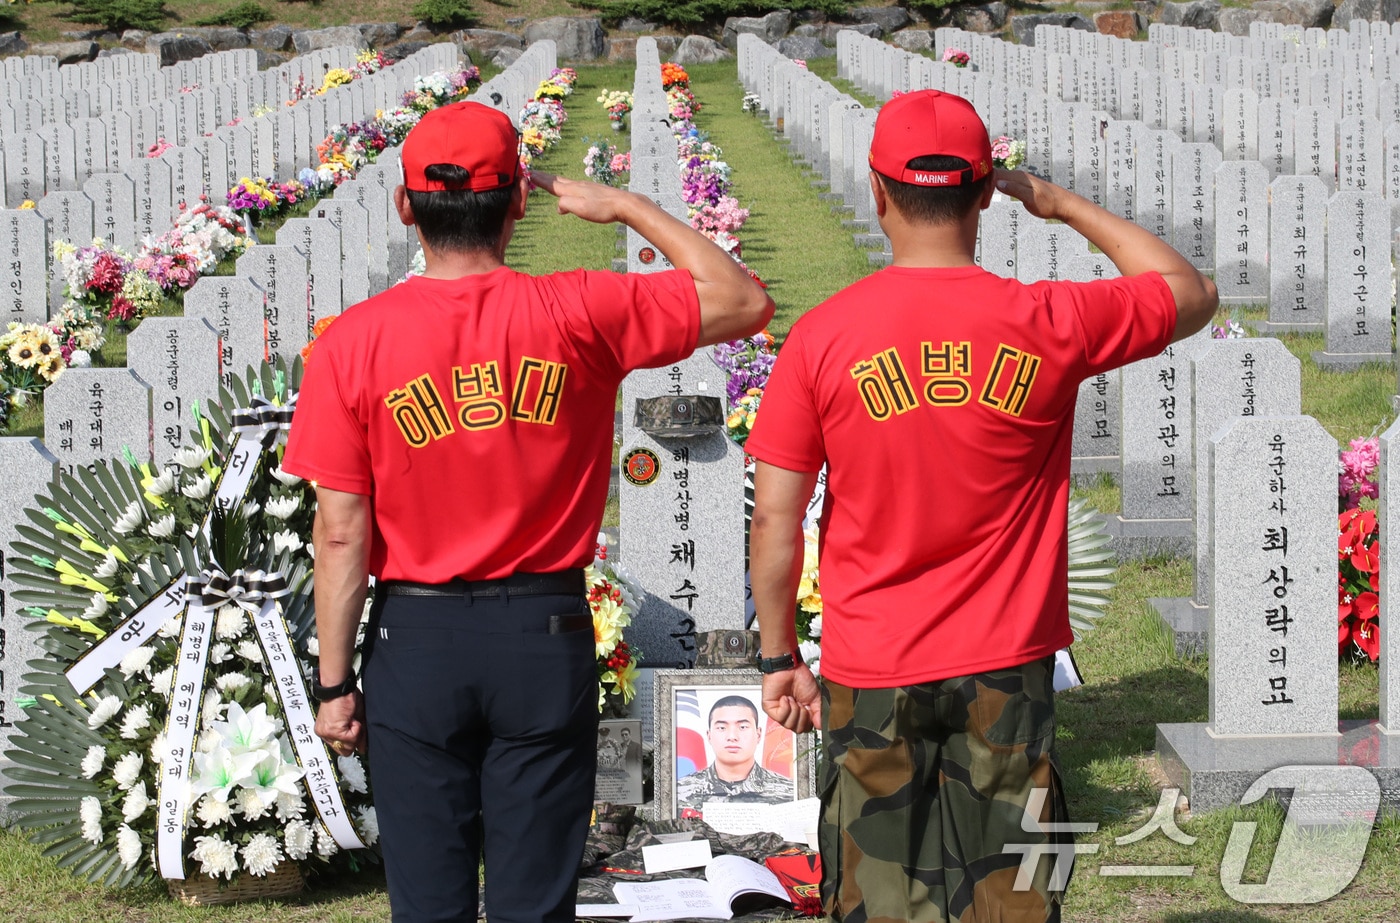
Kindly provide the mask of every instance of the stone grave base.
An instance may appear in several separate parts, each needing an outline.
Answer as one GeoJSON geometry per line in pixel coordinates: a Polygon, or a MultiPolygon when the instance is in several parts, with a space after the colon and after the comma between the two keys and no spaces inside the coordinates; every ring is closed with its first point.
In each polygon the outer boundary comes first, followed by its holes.
{"type": "Polygon", "coordinates": [[[1335,353],[1329,353],[1325,351],[1314,351],[1311,356],[1321,370],[1340,372],[1353,371],[1364,365],[1372,363],[1380,363],[1388,366],[1393,365],[1394,359],[1393,355],[1388,353],[1357,353],[1351,354],[1335,353]]]}
{"type": "Polygon", "coordinates": [[[1325,323],[1282,323],[1265,320],[1245,320],[1244,325],[1251,328],[1261,335],[1270,336],[1288,333],[1314,333],[1325,332],[1326,327],[1325,323]]]}
{"type": "Polygon", "coordinates": [[[1116,476],[1120,473],[1121,465],[1121,456],[1076,456],[1071,458],[1071,470],[1072,480],[1076,481],[1082,477],[1090,479],[1102,473],[1108,473],[1116,476]]]}
{"type": "Polygon", "coordinates": [[[1212,736],[1205,723],[1157,724],[1156,745],[1159,763],[1168,778],[1186,794],[1193,813],[1237,805],[1246,791],[1262,774],[1277,767],[1292,765],[1356,765],[1368,768],[1380,783],[1383,807],[1400,811],[1400,733],[1386,735],[1375,719],[1340,721],[1338,735],[1291,735],[1225,738],[1212,736]]]}
{"type": "Polygon", "coordinates": [[[1198,606],[1190,598],[1149,598],[1148,602],[1158,613],[1164,623],[1172,630],[1175,641],[1175,650],[1178,656],[1194,656],[1206,653],[1209,624],[1209,607],[1198,606]]]}
{"type": "Polygon", "coordinates": [[[1233,306],[1267,308],[1270,297],[1266,294],[1262,296],[1254,295],[1239,295],[1229,296],[1223,295],[1219,296],[1219,305],[1224,306],[1233,306]]]}
{"type": "Polygon", "coordinates": [[[1111,547],[1115,550],[1120,560],[1132,560],[1165,555],[1182,557],[1191,555],[1194,547],[1193,521],[1189,519],[1173,520],[1141,520],[1125,519],[1118,515],[1110,514],[1103,517],[1106,525],[1105,532],[1112,537],[1111,547]]]}

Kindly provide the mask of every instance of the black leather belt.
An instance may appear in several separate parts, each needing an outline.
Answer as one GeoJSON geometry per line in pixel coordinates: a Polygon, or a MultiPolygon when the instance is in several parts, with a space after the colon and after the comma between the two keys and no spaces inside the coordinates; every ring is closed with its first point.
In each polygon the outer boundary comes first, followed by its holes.
{"type": "Polygon", "coordinates": [[[384,581],[383,588],[387,594],[396,596],[498,598],[503,591],[509,597],[575,594],[584,592],[585,583],[582,569],[576,568],[558,572],[541,574],[516,573],[508,577],[490,580],[470,581],[460,579],[441,584],[431,584],[406,581],[384,581]]]}

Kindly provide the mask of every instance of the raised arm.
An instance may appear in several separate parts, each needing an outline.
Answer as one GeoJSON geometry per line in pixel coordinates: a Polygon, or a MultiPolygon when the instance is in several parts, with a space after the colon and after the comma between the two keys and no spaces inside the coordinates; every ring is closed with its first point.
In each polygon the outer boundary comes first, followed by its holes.
{"type": "Polygon", "coordinates": [[[675,267],[688,270],[694,279],[700,306],[698,348],[760,332],[773,315],[775,304],[738,264],[708,238],[666,212],[645,196],[591,182],[581,182],[536,171],[533,175],[534,185],[557,197],[560,214],[572,214],[594,223],[623,223],[656,246],[675,267]]]}
{"type": "Polygon", "coordinates": [[[1022,171],[1008,171],[997,169],[996,189],[1021,201],[1033,216],[1062,221],[1105,253],[1125,277],[1153,271],[1160,273],[1172,291],[1178,313],[1173,342],[1198,332],[1212,319],[1218,306],[1218,295],[1214,283],[1198,271],[1178,252],[1149,231],[1106,210],[1070,191],[1022,171]]]}

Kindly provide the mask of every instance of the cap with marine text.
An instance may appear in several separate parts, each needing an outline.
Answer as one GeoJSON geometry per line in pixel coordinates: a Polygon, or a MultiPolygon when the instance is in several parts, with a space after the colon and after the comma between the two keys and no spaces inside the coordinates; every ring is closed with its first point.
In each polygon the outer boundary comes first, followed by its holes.
{"type": "Polygon", "coordinates": [[[508,186],[517,178],[519,166],[519,144],[516,128],[506,113],[476,102],[463,101],[429,111],[408,134],[402,146],[401,156],[404,184],[408,190],[416,192],[448,191],[449,187],[440,181],[429,180],[425,174],[427,167],[436,164],[454,164],[466,170],[469,178],[465,188],[473,192],[483,192],[508,186]]]}
{"type": "Polygon", "coordinates": [[[883,105],[876,119],[869,158],[870,168],[889,178],[918,186],[952,186],[978,181],[992,171],[992,158],[990,140],[985,126],[971,103],[960,96],[928,88],[898,96],[883,105]],[[916,159],[928,156],[948,156],[960,158],[970,164],[972,168],[945,172],[910,169],[909,164],[916,159]]]}

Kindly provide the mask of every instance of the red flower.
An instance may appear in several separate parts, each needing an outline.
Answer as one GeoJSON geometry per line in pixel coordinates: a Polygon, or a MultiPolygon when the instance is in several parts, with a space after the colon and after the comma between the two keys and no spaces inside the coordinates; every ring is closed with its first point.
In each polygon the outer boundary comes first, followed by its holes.
{"type": "Polygon", "coordinates": [[[1379,612],[1379,596],[1373,592],[1363,592],[1354,600],[1353,607],[1356,616],[1363,620],[1373,620],[1378,618],[1379,612]]]}
{"type": "Polygon", "coordinates": [[[1360,623],[1359,629],[1355,634],[1357,644],[1366,654],[1373,663],[1377,661],[1379,656],[1379,628],[1376,622],[1371,620],[1366,620],[1360,623]]]}
{"type": "Polygon", "coordinates": [[[87,286],[89,290],[105,294],[115,294],[121,290],[124,279],[124,269],[119,259],[112,254],[103,252],[96,260],[87,286]]]}
{"type": "Polygon", "coordinates": [[[1353,548],[1350,560],[1354,567],[1363,574],[1371,574],[1378,570],[1379,565],[1378,552],[1380,544],[1376,541],[1372,541],[1369,545],[1359,542],[1353,548]]]}
{"type": "Polygon", "coordinates": [[[129,321],[135,318],[136,313],[135,306],[127,299],[120,295],[116,295],[113,299],[112,303],[107,315],[109,320],[118,320],[129,321]]]}

